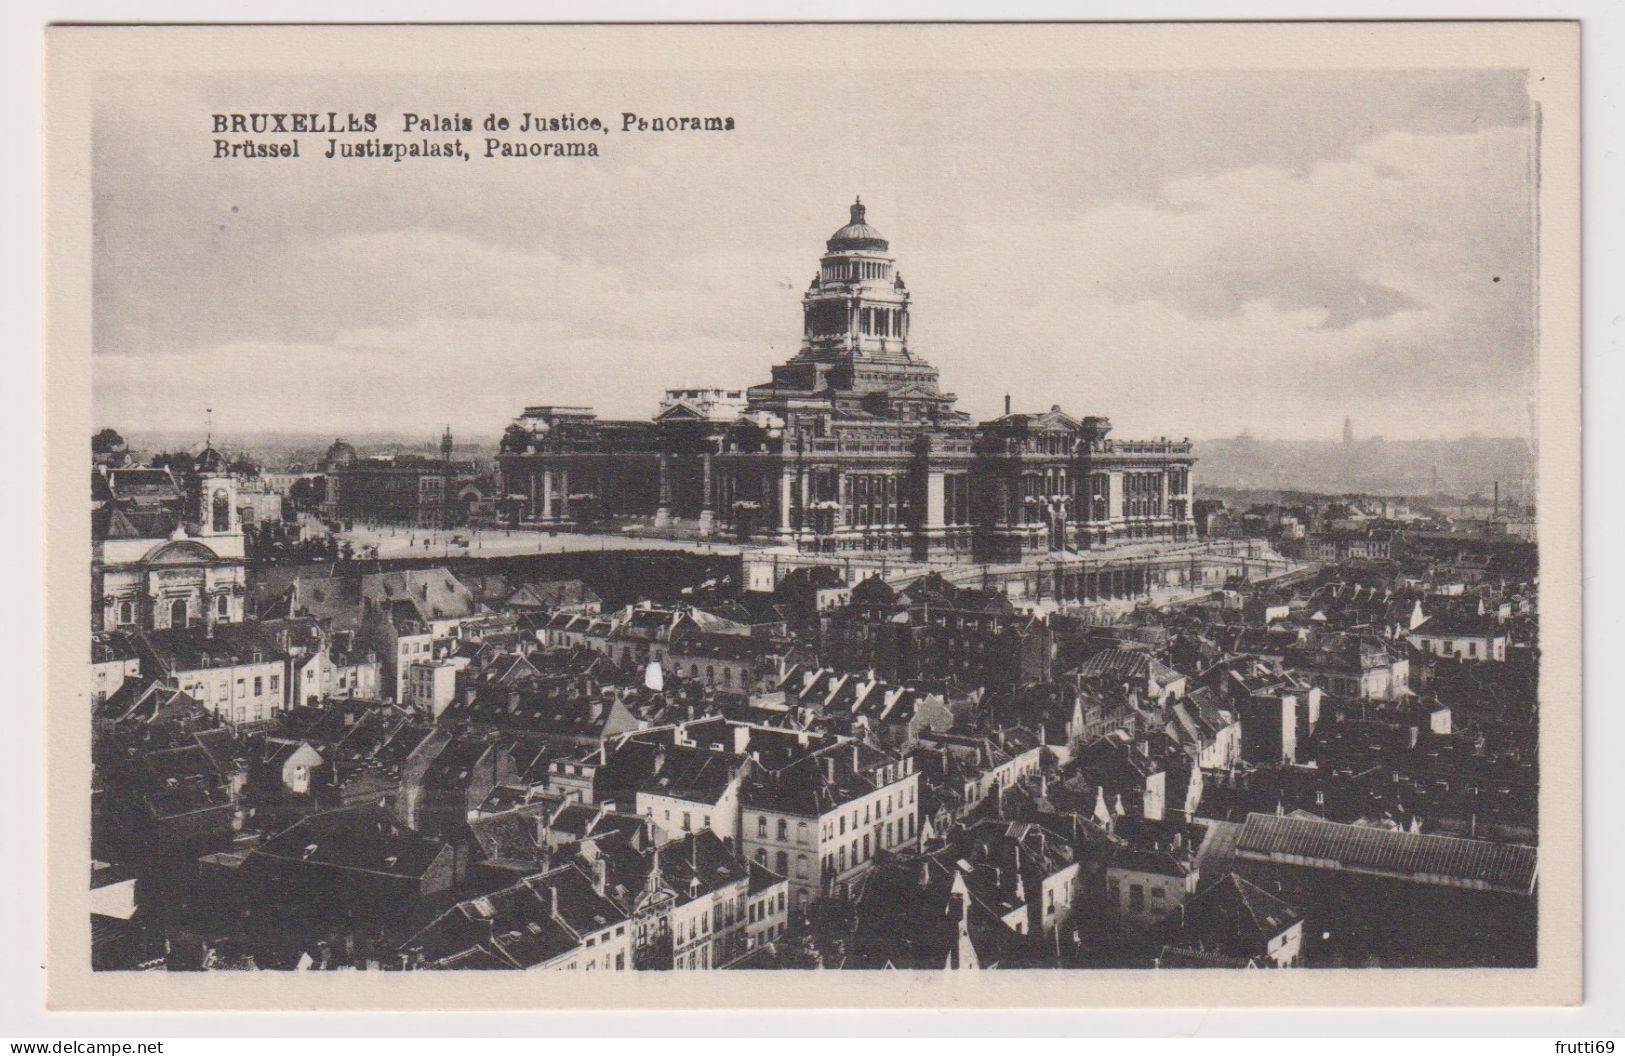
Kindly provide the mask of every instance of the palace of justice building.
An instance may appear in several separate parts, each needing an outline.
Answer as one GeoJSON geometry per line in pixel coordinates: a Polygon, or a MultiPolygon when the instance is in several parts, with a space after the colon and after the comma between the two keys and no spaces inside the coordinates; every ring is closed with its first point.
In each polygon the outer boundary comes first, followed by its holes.
{"type": "Polygon", "coordinates": [[[833,233],[803,299],[803,338],[798,354],[772,369],[770,380],[748,389],[669,389],[656,416],[647,420],[600,420],[589,407],[530,406],[506,431],[501,445],[502,513],[508,524],[559,526],[646,517],[653,525],[820,553],[893,552],[904,558],[1007,561],[1108,548],[1126,541],[1194,539],[1190,441],[1114,439],[1106,417],[1072,417],[1057,407],[1038,413],[1011,413],[977,424],[939,384],[938,371],[910,346],[911,297],[883,235],[869,224],[861,200],[851,206],[850,222],[833,233]]]}

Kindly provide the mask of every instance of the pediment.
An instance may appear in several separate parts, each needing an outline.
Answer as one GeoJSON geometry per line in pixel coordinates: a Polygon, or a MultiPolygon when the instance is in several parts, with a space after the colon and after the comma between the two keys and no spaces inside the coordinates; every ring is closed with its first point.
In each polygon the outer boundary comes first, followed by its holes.
{"type": "Polygon", "coordinates": [[[189,540],[167,542],[156,547],[143,558],[143,562],[150,565],[171,565],[194,564],[200,561],[211,562],[218,560],[218,556],[213,550],[201,543],[189,540]]]}

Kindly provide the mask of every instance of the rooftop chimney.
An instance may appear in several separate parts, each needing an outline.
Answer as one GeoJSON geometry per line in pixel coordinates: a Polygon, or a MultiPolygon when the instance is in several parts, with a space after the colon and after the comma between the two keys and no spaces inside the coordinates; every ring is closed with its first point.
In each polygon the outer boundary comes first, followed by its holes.
{"type": "Polygon", "coordinates": [[[1004,397],[1004,411],[1005,415],[1009,415],[1011,412],[1011,395],[1007,393],[1004,397]]]}

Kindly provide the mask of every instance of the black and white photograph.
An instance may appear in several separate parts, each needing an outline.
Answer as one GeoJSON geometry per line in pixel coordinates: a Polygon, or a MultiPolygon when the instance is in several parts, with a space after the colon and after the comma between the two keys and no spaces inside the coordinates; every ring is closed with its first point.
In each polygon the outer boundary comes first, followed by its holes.
{"type": "MultiPolygon", "coordinates": [[[[56,538],[73,577],[52,619],[79,657],[52,691],[53,758],[75,782],[71,845],[77,986],[113,1003],[162,974],[168,994],[255,972],[421,996],[451,973],[612,972],[617,1001],[691,972],[719,1004],[755,985],[891,987],[900,978],[1014,970],[1048,1002],[1089,1004],[1113,982],[1225,1005],[1337,982],[1394,1005],[1442,1000],[1395,968],[1472,990],[1578,1001],[1578,610],[1577,357],[1573,277],[1554,285],[1550,180],[1571,194],[1574,104],[1572,35],[1529,26],[1532,59],[1439,25],[1382,62],[1349,30],[1243,61],[1146,25],[1128,62],[1104,26],[754,26],[395,28],[356,63],[301,60],[299,30],[168,28],[148,55],[110,31],[54,29],[75,86],[75,226],[71,347],[75,434],[52,457],[84,537],[56,538]],[[416,64],[436,41],[457,65],[416,64]]],[[[356,43],[338,28],[306,31],[312,52],[356,43]]]]}

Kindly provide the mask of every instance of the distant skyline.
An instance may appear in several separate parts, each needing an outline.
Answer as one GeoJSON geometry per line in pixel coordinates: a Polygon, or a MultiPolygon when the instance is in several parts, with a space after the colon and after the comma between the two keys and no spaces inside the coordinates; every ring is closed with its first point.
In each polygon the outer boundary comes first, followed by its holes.
{"type": "Polygon", "coordinates": [[[95,145],[95,415],[127,433],[203,431],[206,406],[220,435],[278,431],[333,436],[453,434],[490,445],[526,403],[592,404],[603,417],[649,416],[665,387],[758,384],[799,346],[799,298],[855,193],[888,239],[915,300],[911,344],[975,418],[1051,406],[1111,417],[1118,435],[1338,439],[1349,415],[1359,437],[1531,436],[1534,376],[1530,108],[1519,71],[887,74],[853,85],[806,73],[606,76],[521,73],[456,84],[356,79],[108,82],[98,102],[95,145]],[[404,110],[534,111],[537,99],[608,117],[624,109],[733,114],[739,132],[657,138],[608,135],[598,160],[455,163],[209,161],[207,115],[226,110],[374,109],[389,124],[404,110]]]}
{"type": "MultiPolygon", "coordinates": [[[[338,439],[357,444],[417,446],[438,450],[444,423],[428,431],[396,430],[325,431],[248,429],[230,430],[215,429],[212,434],[201,423],[195,430],[186,428],[184,423],[147,429],[122,428],[117,424],[98,421],[98,427],[113,427],[133,446],[146,451],[201,450],[210,435],[216,447],[230,453],[259,444],[326,446],[338,439]]],[[[1356,434],[1355,444],[1370,442],[1416,443],[1482,440],[1531,443],[1527,437],[1476,432],[1467,434],[1402,437],[1356,434]]],[[[1264,443],[1279,442],[1342,445],[1340,436],[1283,437],[1249,430],[1229,436],[1189,437],[1196,444],[1254,439],[1264,443]]],[[[501,437],[482,430],[461,434],[453,427],[454,442],[458,449],[470,444],[496,449],[501,437]]]]}

